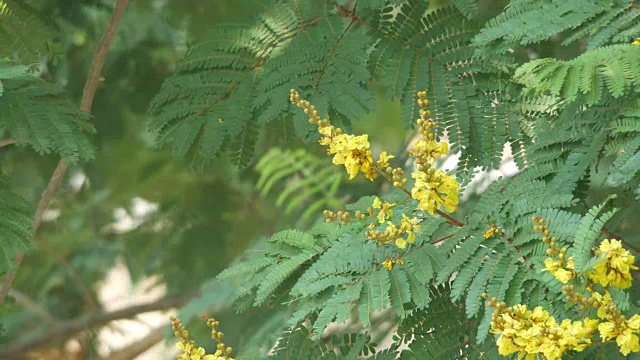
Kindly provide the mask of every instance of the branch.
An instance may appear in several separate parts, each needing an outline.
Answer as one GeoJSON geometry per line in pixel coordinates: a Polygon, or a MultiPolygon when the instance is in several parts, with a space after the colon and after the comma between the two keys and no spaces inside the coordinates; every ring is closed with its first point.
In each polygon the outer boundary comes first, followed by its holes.
{"type": "Polygon", "coordinates": [[[116,360],[130,360],[143,353],[163,339],[166,328],[171,325],[167,323],[154,329],[147,335],[139,340],[121,349],[113,351],[103,359],[116,360]]]}
{"type": "Polygon", "coordinates": [[[46,322],[51,323],[57,320],[50,314],[39,304],[35,302],[30,298],[26,295],[19,291],[14,289],[9,290],[9,295],[15,299],[17,304],[24,308],[28,310],[39,317],[46,322]]]}
{"type": "Polygon", "coordinates": [[[16,342],[5,349],[0,350],[0,359],[11,358],[16,358],[20,354],[27,351],[31,351],[58,341],[65,340],[78,334],[84,331],[96,328],[115,320],[132,318],[139,314],[149,312],[178,307],[186,303],[191,298],[191,294],[187,296],[165,298],[155,302],[133,306],[119,310],[108,312],[99,311],[84,315],[72,320],[62,321],[55,325],[46,332],[36,331],[29,335],[25,336],[24,340],[16,342]]]}
{"type": "Polygon", "coordinates": [[[12,138],[8,138],[6,139],[0,140],[0,148],[3,147],[14,144],[18,141],[12,138]]]}
{"type": "MultiPolygon", "coordinates": [[[[95,94],[108,50],[110,46],[118,24],[124,12],[129,0],[117,0],[116,6],[94,56],[83,91],[82,101],[80,106],[81,110],[89,113],[91,110],[95,94]]],[[[42,217],[49,206],[53,197],[57,191],[68,166],[63,160],[60,160],[38,204],[32,226],[34,236],[42,223],[42,217]]],[[[3,287],[0,291],[0,305],[2,305],[11,287],[16,275],[17,270],[21,263],[25,254],[19,251],[16,254],[16,263],[15,268],[6,275],[3,287]]]]}
{"type": "Polygon", "coordinates": [[[600,231],[608,238],[611,239],[615,239],[620,240],[623,244],[624,242],[625,246],[633,250],[637,253],[640,254],[640,248],[639,248],[632,244],[624,240],[619,236],[609,231],[607,228],[603,226],[600,231]]]}
{"type": "Polygon", "coordinates": [[[38,242],[42,249],[53,256],[58,264],[68,270],[76,286],[80,292],[84,302],[89,306],[91,310],[98,310],[100,306],[82,277],[82,276],[73,264],[72,264],[51,245],[44,242],[38,242]]]}

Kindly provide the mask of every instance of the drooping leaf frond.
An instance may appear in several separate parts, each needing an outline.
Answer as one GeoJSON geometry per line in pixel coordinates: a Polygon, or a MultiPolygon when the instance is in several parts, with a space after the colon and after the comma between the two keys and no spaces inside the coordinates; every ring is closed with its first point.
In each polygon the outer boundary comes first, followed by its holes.
{"type": "MultiPolygon", "coordinates": [[[[407,306],[423,309],[429,306],[429,294],[425,287],[430,285],[436,272],[440,269],[442,255],[436,247],[426,244],[403,256],[398,249],[377,246],[363,236],[364,225],[355,223],[344,227],[333,225],[320,225],[311,230],[313,236],[295,231],[287,231],[276,234],[271,239],[264,256],[242,262],[222,272],[218,278],[222,280],[242,276],[245,280],[238,296],[258,305],[276,298],[295,307],[288,323],[291,327],[314,314],[313,337],[318,338],[329,323],[347,321],[354,309],[358,311],[360,322],[365,326],[370,325],[370,317],[373,312],[383,310],[390,306],[399,318],[408,317],[407,306]],[[404,265],[398,265],[389,270],[380,264],[389,257],[403,257],[404,265]]],[[[422,232],[418,237],[427,236],[429,232],[422,232]]]]}
{"type": "Polygon", "coordinates": [[[449,298],[450,287],[445,285],[427,289],[432,295],[432,303],[428,310],[416,310],[411,317],[401,323],[397,331],[393,347],[399,347],[405,343],[409,349],[401,352],[401,359],[422,359],[426,358],[459,359],[463,358],[482,359],[491,359],[498,358],[497,349],[490,341],[479,344],[475,341],[475,335],[478,324],[476,320],[466,319],[464,306],[458,303],[452,303],[449,298]]]}
{"type": "Polygon", "coordinates": [[[272,148],[259,161],[256,165],[256,169],[260,175],[256,187],[261,190],[263,196],[273,191],[274,186],[280,183],[285,183],[286,187],[281,191],[276,200],[276,206],[283,207],[286,214],[291,214],[294,210],[298,210],[303,206],[307,206],[301,216],[305,221],[315,216],[324,209],[330,209],[341,208],[342,200],[338,198],[338,187],[344,179],[343,173],[332,164],[325,157],[319,158],[301,149],[295,151],[272,148]]]}
{"type": "Polygon", "coordinates": [[[31,224],[32,222],[30,207],[24,199],[11,191],[10,185],[4,176],[0,173],[0,253],[2,254],[0,262],[0,273],[3,273],[14,268],[16,251],[25,251],[29,246],[31,240],[32,232],[31,224]]]}
{"type": "Polygon", "coordinates": [[[496,168],[502,153],[504,143],[519,140],[520,130],[517,124],[518,119],[507,106],[491,107],[492,103],[501,102],[510,95],[499,76],[509,65],[510,59],[498,57],[485,61],[477,60],[468,34],[478,32],[479,24],[468,19],[454,7],[447,7],[428,13],[428,3],[423,1],[406,1],[398,8],[388,6],[377,13],[372,20],[372,35],[380,40],[375,46],[370,62],[372,74],[383,83],[388,97],[400,98],[404,120],[407,127],[418,118],[417,91],[427,90],[433,119],[438,122],[440,135],[446,128],[452,152],[462,151],[457,171],[464,174],[470,174],[475,166],[496,168]]]}
{"type": "Polygon", "coordinates": [[[640,15],[640,9],[636,6],[632,0],[619,0],[611,2],[607,9],[588,21],[583,22],[574,32],[563,41],[563,45],[569,44],[585,37],[589,37],[586,49],[591,50],[606,45],[617,43],[628,43],[640,33],[640,24],[637,20],[640,15]]]}
{"type": "Polygon", "coordinates": [[[605,89],[613,98],[618,98],[631,91],[636,92],[640,91],[640,75],[637,59],[640,55],[640,46],[628,44],[626,45],[614,45],[589,51],[573,60],[565,61],[550,59],[544,59],[534,60],[523,65],[517,69],[514,76],[517,81],[524,85],[526,89],[539,93],[549,93],[555,96],[561,95],[569,103],[583,97],[588,105],[593,105],[601,101],[605,89]]]}
{"type": "MultiPolygon", "coordinates": [[[[365,35],[362,27],[342,17],[329,14],[334,9],[329,0],[311,5],[279,1],[273,9],[260,17],[255,26],[247,27],[230,26],[219,27],[192,46],[178,65],[177,73],[166,81],[151,105],[151,112],[157,115],[150,127],[159,133],[158,144],[172,146],[175,157],[188,157],[195,163],[207,163],[221,151],[230,147],[235,152],[234,159],[242,165],[246,165],[251,157],[256,138],[254,134],[264,124],[286,116],[291,109],[288,100],[290,88],[297,88],[325,114],[331,111],[346,121],[362,115],[371,110],[371,97],[365,88],[369,75],[366,68],[367,50],[372,41],[365,35]]],[[[309,135],[309,128],[303,115],[296,113],[296,131],[302,137],[309,135]]]]}
{"type": "Polygon", "coordinates": [[[36,62],[48,53],[47,44],[47,40],[52,38],[56,33],[56,29],[52,24],[44,20],[45,18],[34,5],[38,2],[30,1],[4,0],[0,2],[0,58],[7,58],[20,63],[27,64],[31,64],[36,62]]]}
{"type": "MultiPolygon", "coordinates": [[[[66,162],[72,163],[93,158],[94,149],[87,136],[95,131],[89,121],[89,116],[68,100],[65,96],[64,90],[55,84],[43,81],[31,75],[25,74],[2,80],[4,92],[0,98],[0,129],[3,129],[20,144],[27,144],[39,153],[46,153],[55,152],[60,154],[66,162]]],[[[7,64],[0,61],[0,69],[8,69],[7,64]]]]}
{"type": "Polygon", "coordinates": [[[479,50],[479,53],[488,56],[496,52],[506,52],[509,48],[519,45],[527,45],[545,40],[565,30],[575,28],[586,22],[597,15],[603,13],[612,6],[611,1],[586,0],[569,1],[557,0],[524,0],[512,2],[500,15],[488,21],[484,28],[476,35],[473,41],[479,50]]]}

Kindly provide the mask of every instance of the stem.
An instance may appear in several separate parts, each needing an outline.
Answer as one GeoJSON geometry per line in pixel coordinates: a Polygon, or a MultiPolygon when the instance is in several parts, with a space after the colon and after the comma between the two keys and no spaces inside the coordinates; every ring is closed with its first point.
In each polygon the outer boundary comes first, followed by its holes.
{"type": "Polygon", "coordinates": [[[87,285],[84,281],[81,274],[71,262],[70,262],[52,246],[44,242],[39,242],[40,246],[49,254],[53,256],[58,264],[68,270],[76,286],[80,292],[84,302],[93,310],[98,310],[100,306],[87,285]]]}
{"type": "Polygon", "coordinates": [[[446,236],[430,242],[433,245],[437,245],[442,242],[443,242],[448,239],[454,236],[453,234],[446,236]]]}
{"type": "MultiPolygon", "coordinates": [[[[440,216],[444,218],[450,223],[458,227],[462,227],[466,224],[456,219],[450,215],[438,209],[436,209],[436,213],[440,216]]],[[[393,185],[393,181],[388,177],[386,173],[376,166],[374,165],[374,169],[382,176],[388,181],[392,183],[393,185]]],[[[410,197],[412,197],[411,191],[407,190],[404,186],[400,189],[403,191],[410,197]]]]}
{"type": "Polygon", "coordinates": [[[139,314],[179,307],[185,304],[192,297],[189,295],[184,296],[165,298],[155,302],[137,305],[122,309],[110,312],[99,311],[90,313],[71,320],[61,321],[53,326],[46,332],[35,330],[24,338],[22,341],[15,343],[4,349],[0,350],[0,359],[15,358],[21,358],[18,355],[24,352],[34,350],[55,342],[68,339],[84,331],[100,327],[115,320],[132,318],[139,314]]]}
{"type": "Polygon", "coordinates": [[[12,138],[8,138],[6,139],[0,140],[0,148],[10,145],[14,144],[18,141],[17,140],[12,138]]]}
{"type": "MultiPolygon", "coordinates": [[[[104,34],[94,56],[83,91],[83,95],[80,109],[88,113],[91,110],[97,87],[107,54],[117,27],[124,12],[129,0],[117,0],[116,5],[104,34]]],[[[43,215],[49,206],[53,197],[57,191],[61,183],[68,166],[63,160],[60,160],[38,204],[32,226],[33,234],[36,234],[41,224],[43,215]]],[[[2,305],[12,285],[20,265],[24,257],[24,253],[18,251],[16,254],[16,264],[14,269],[6,274],[3,287],[0,291],[0,305],[2,305]]]]}
{"type": "Polygon", "coordinates": [[[637,247],[624,240],[619,236],[611,232],[605,227],[603,226],[600,231],[608,238],[611,239],[617,239],[621,241],[621,242],[625,244],[625,246],[640,254],[640,248],[637,247]]]}

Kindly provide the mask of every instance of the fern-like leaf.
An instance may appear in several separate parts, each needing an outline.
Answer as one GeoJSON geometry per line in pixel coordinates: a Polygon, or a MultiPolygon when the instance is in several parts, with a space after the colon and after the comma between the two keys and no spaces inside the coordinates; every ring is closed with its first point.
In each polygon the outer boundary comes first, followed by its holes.
{"type": "Polygon", "coordinates": [[[40,3],[32,1],[3,0],[0,4],[0,53],[3,57],[8,58],[14,61],[27,64],[36,62],[48,54],[47,41],[56,35],[57,29],[37,7],[40,3]]]}
{"type": "Polygon", "coordinates": [[[606,203],[605,203],[592,207],[585,216],[581,219],[580,224],[577,230],[574,245],[574,255],[575,270],[578,272],[582,271],[588,268],[590,258],[592,254],[591,252],[595,242],[599,236],[601,230],[605,224],[615,213],[617,209],[605,213],[599,216],[606,203]]]}
{"type": "Polygon", "coordinates": [[[523,65],[516,70],[514,77],[516,81],[524,85],[527,90],[539,93],[549,92],[552,96],[562,95],[568,103],[574,101],[580,97],[584,97],[587,104],[594,105],[601,101],[605,87],[612,97],[617,98],[622,96],[630,91],[637,91],[640,87],[640,76],[637,59],[640,55],[640,47],[630,44],[625,45],[614,45],[589,51],[570,61],[547,59],[534,60],[523,65]]]}
{"type": "Polygon", "coordinates": [[[541,1],[525,0],[514,2],[499,15],[487,22],[486,26],[474,37],[474,43],[480,50],[488,55],[490,50],[506,51],[510,47],[516,45],[527,45],[545,40],[565,30],[577,27],[593,17],[607,10],[612,4],[608,1],[586,0],[567,1],[557,0],[545,0],[541,1]]]}
{"type": "Polygon", "coordinates": [[[344,175],[324,157],[320,158],[309,153],[303,149],[293,150],[282,150],[278,148],[271,148],[258,162],[255,167],[260,176],[256,186],[260,189],[263,196],[270,192],[277,183],[283,182],[287,185],[280,193],[276,201],[276,206],[285,207],[285,213],[290,214],[304,206],[306,207],[301,217],[307,220],[319,213],[324,208],[340,208],[343,202],[337,194],[340,185],[344,179],[344,175]]]}
{"type": "MultiPolygon", "coordinates": [[[[25,74],[18,76],[15,72],[10,78],[2,80],[4,90],[0,100],[0,129],[6,130],[10,136],[16,139],[19,144],[27,144],[39,153],[48,153],[55,152],[59,154],[69,163],[90,159],[94,156],[94,148],[87,136],[95,131],[89,120],[89,115],[83,112],[73,104],[65,97],[64,90],[55,84],[46,82],[33,76],[25,74]]],[[[6,69],[11,68],[0,60],[0,68],[6,69]]]]}
{"type": "Polygon", "coordinates": [[[15,268],[15,259],[16,251],[23,251],[28,250],[32,234],[30,207],[24,199],[11,191],[10,184],[4,176],[0,173],[0,252],[2,256],[0,263],[0,274],[15,268]]]}

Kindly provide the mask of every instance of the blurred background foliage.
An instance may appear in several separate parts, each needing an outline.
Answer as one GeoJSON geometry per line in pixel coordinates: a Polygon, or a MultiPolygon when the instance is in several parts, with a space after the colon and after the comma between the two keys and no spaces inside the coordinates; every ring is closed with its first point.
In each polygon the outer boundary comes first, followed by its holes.
{"type": "MultiPolygon", "coordinates": [[[[213,315],[221,321],[228,343],[248,353],[262,349],[274,339],[286,317],[252,308],[238,316],[229,305],[229,292],[215,283],[213,277],[247,249],[277,231],[286,228],[305,229],[311,222],[300,217],[300,211],[285,212],[277,203],[277,197],[287,185],[286,179],[276,182],[272,190],[263,193],[256,186],[261,174],[254,168],[261,155],[277,146],[288,149],[303,149],[309,156],[324,157],[320,147],[281,137],[278,130],[261,132],[255,160],[245,169],[237,169],[223,156],[206,168],[191,168],[171,157],[169,151],[153,149],[154,135],[148,131],[148,106],[188,43],[218,24],[248,22],[259,13],[268,9],[268,4],[250,0],[139,0],[131,2],[119,27],[109,53],[92,110],[92,122],[98,132],[91,138],[97,148],[95,160],[72,166],[37,235],[45,239],[28,252],[13,287],[58,320],[75,318],[101,307],[97,294],[108,272],[118,264],[125,264],[134,282],[153,277],[157,285],[165,287],[167,296],[199,294],[185,305],[182,316],[185,321],[198,320],[199,315],[213,315]]],[[[11,55],[15,61],[33,65],[42,78],[65,86],[72,100],[79,104],[89,65],[116,2],[109,0],[12,0],[5,3],[18,3],[33,11],[40,26],[27,39],[49,39],[28,45],[39,50],[35,53],[23,52],[11,55]]],[[[0,148],[1,171],[10,178],[15,191],[26,198],[34,209],[59,158],[53,155],[38,156],[26,147],[9,146],[0,148]]],[[[384,100],[380,96],[376,112],[354,122],[354,133],[369,133],[374,151],[384,150],[407,157],[405,146],[409,139],[405,133],[398,103],[384,100]]],[[[47,328],[51,325],[16,300],[0,308],[0,317],[4,330],[0,339],[0,347],[11,343],[27,332],[47,328]]],[[[333,196],[340,202],[379,192],[384,182],[355,181],[340,184],[333,196]]],[[[579,49],[561,46],[552,39],[535,54],[520,54],[527,57],[555,56],[562,59],[574,56],[579,49]]],[[[490,16],[500,10],[507,1],[481,1],[481,12],[490,16]]],[[[83,342],[85,358],[98,358],[96,337],[89,337],[83,342]]],[[[200,320],[188,326],[197,339],[207,339],[207,329],[200,320]]],[[[381,94],[380,83],[370,85],[372,93],[381,94]]],[[[433,1],[433,7],[448,5],[449,0],[433,1]]],[[[0,26],[0,50],[3,45],[0,26]]]]}
{"type": "MultiPolygon", "coordinates": [[[[40,306],[57,320],[73,319],[101,307],[97,294],[108,272],[119,263],[125,264],[134,282],[153,276],[158,285],[166,287],[167,296],[197,293],[201,289],[204,296],[186,305],[185,320],[207,312],[215,302],[224,303],[224,295],[210,280],[249,246],[281,229],[310,226],[310,219],[300,219],[297,210],[286,213],[276,205],[276,198],[287,185],[286,178],[276,182],[270,192],[263,194],[255,187],[260,175],[254,168],[259,156],[246,169],[237,169],[224,156],[206,168],[190,168],[172,158],[168,151],[153,149],[154,135],[148,131],[148,106],[188,43],[218,24],[248,22],[268,6],[252,0],[139,0],[130,3],[119,26],[109,52],[93,107],[91,120],[97,131],[92,140],[97,148],[95,160],[71,166],[37,236],[43,238],[30,251],[22,264],[13,288],[40,306]]],[[[22,34],[25,38],[39,40],[25,45],[26,50],[7,57],[17,62],[31,65],[43,79],[63,85],[72,100],[79,104],[89,65],[112,12],[115,0],[68,0],[16,1],[5,1],[11,6],[33,12],[39,33],[22,34]]],[[[27,147],[9,146],[0,149],[1,171],[10,178],[15,192],[25,197],[34,209],[59,159],[56,155],[37,156],[27,147]]],[[[281,324],[278,317],[252,309],[238,316],[227,306],[219,306],[214,315],[222,321],[228,342],[238,349],[258,349],[274,337],[281,324]]],[[[380,99],[380,111],[357,123],[357,131],[370,133],[375,147],[401,153],[406,141],[398,104],[380,99]]],[[[18,301],[10,301],[0,311],[4,331],[0,340],[0,348],[28,333],[52,326],[18,301]]],[[[304,148],[309,155],[325,159],[319,147],[284,138],[275,130],[262,133],[257,153],[262,154],[275,146],[291,149],[304,148]]],[[[379,185],[356,181],[338,186],[335,197],[340,202],[369,193],[379,185]]],[[[97,358],[95,336],[83,344],[86,358],[97,358]]],[[[190,328],[198,336],[207,337],[205,326],[197,321],[190,328]]],[[[15,47],[2,48],[4,57],[15,47]]]]}

